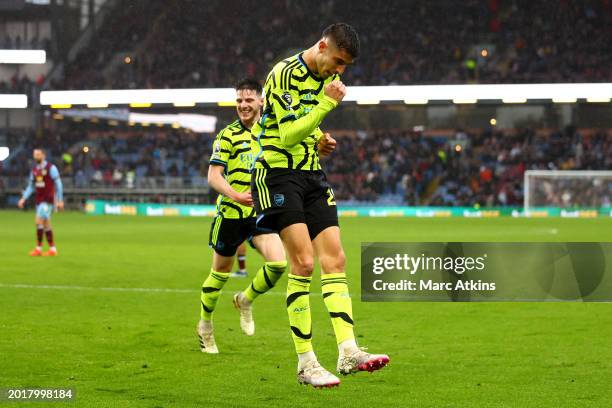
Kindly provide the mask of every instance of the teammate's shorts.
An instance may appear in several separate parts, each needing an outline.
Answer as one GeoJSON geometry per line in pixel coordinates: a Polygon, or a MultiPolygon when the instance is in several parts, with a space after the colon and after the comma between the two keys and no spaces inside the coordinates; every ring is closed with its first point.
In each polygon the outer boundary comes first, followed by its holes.
{"type": "Polygon", "coordinates": [[[213,220],[210,231],[209,242],[209,246],[215,250],[219,255],[229,257],[234,256],[238,248],[244,241],[248,241],[251,247],[255,248],[251,239],[258,235],[270,233],[257,228],[255,217],[239,219],[224,218],[222,215],[217,215],[213,220]]]}
{"type": "Polygon", "coordinates": [[[335,197],[323,171],[308,171],[278,168],[270,169],[257,169],[252,173],[251,190],[257,217],[257,227],[275,232],[279,232],[288,226],[298,223],[306,223],[312,241],[320,232],[331,226],[338,226],[338,218],[335,197]]]}
{"type": "Polygon", "coordinates": [[[50,219],[54,208],[53,204],[45,202],[42,202],[36,205],[36,217],[41,219],[48,220],[50,219]]]}

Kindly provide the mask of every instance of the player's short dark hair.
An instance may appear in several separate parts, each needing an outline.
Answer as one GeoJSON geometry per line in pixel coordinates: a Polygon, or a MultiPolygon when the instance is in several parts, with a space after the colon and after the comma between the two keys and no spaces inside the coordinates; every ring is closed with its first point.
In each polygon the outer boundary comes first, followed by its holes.
{"type": "Polygon", "coordinates": [[[46,152],[44,148],[43,147],[35,146],[32,151],[39,150],[44,154],[46,155],[46,152]]]}
{"type": "Polygon", "coordinates": [[[243,90],[251,90],[255,91],[258,95],[261,95],[263,90],[261,83],[257,80],[253,78],[242,78],[235,86],[236,91],[243,90]]]}
{"type": "Polygon", "coordinates": [[[337,46],[341,49],[343,49],[349,53],[353,58],[358,58],[360,51],[360,44],[359,37],[355,29],[347,23],[335,23],[325,28],[322,34],[323,37],[328,37],[332,38],[337,46]]]}

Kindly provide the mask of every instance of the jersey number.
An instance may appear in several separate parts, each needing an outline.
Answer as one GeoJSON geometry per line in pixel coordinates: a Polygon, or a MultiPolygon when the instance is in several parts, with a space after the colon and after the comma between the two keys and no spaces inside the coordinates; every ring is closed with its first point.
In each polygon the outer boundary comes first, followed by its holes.
{"type": "Polygon", "coordinates": [[[328,192],[328,198],[327,200],[328,206],[334,206],[336,205],[335,198],[333,191],[331,188],[328,188],[327,194],[328,192]]]}

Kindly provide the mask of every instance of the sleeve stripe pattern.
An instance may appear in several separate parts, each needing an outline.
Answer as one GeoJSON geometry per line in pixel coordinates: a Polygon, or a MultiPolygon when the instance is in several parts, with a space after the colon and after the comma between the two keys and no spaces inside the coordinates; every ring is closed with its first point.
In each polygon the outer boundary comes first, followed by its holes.
{"type": "Polygon", "coordinates": [[[290,83],[290,79],[292,74],[293,68],[299,66],[300,62],[296,58],[296,60],[286,65],[281,72],[281,86],[283,90],[289,90],[290,83]]]}

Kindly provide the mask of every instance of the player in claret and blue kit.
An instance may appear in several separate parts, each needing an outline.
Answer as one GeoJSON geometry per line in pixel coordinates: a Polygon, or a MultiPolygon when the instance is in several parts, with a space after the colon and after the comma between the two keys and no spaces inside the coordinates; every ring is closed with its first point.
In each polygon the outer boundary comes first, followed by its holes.
{"type": "Polygon", "coordinates": [[[64,209],[63,194],[63,187],[57,167],[46,160],[45,152],[41,149],[34,149],[33,154],[35,165],[30,173],[29,182],[18,204],[19,208],[23,208],[27,199],[35,192],[36,218],[35,218],[37,242],[35,249],[30,252],[30,256],[57,256],[57,251],[53,237],[53,233],[51,225],[51,215],[55,207],[60,210],[64,209]],[[43,231],[49,246],[49,250],[43,253],[42,251],[43,231]]]}

